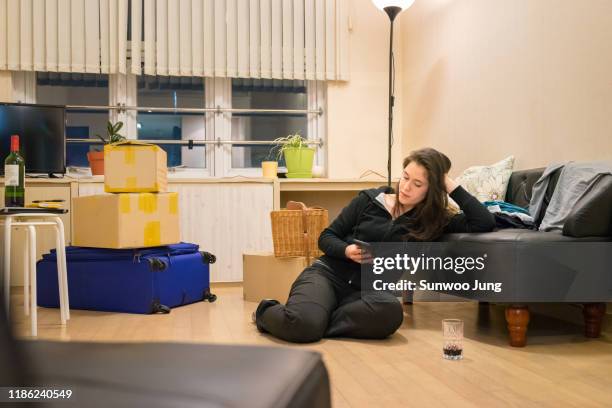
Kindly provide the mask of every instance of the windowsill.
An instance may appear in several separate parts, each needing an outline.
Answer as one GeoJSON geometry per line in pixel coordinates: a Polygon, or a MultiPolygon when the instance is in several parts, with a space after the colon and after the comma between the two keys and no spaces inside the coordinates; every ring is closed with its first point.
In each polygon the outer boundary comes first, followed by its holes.
{"type": "MultiPolygon", "coordinates": [[[[212,177],[192,175],[172,174],[168,174],[168,181],[170,184],[175,183],[272,183],[273,179],[258,177],[245,177],[241,176],[221,178],[219,177],[212,177]]],[[[70,179],[80,183],[104,183],[104,176],[91,176],[89,177],[85,177],[70,179]]]]}
{"type": "MultiPolygon", "coordinates": [[[[178,174],[172,173],[168,175],[168,182],[217,182],[221,183],[234,182],[247,182],[272,183],[276,180],[281,184],[286,184],[303,183],[307,184],[326,183],[372,183],[382,185],[386,183],[386,180],[347,178],[329,179],[331,178],[277,178],[277,179],[258,177],[241,176],[221,177],[212,177],[203,175],[191,174],[178,174]]],[[[67,175],[63,177],[53,178],[36,178],[26,177],[26,183],[68,183],[72,182],[89,183],[104,183],[104,175],[96,176],[91,176],[75,177],[67,175]]],[[[0,176],[0,185],[5,180],[0,176]]],[[[394,183],[398,180],[393,180],[394,183]]]]}

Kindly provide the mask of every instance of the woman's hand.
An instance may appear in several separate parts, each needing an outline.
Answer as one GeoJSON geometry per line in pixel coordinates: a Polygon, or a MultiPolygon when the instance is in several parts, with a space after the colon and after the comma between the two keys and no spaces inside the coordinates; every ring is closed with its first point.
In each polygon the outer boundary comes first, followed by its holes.
{"type": "Polygon", "coordinates": [[[445,176],[445,185],[446,191],[449,195],[456,187],[457,189],[458,185],[452,178],[450,178],[447,173],[445,176]]]}
{"type": "Polygon", "coordinates": [[[370,253],[366,250],[362,249],[362,248],[355,244],[351,244],[346,247],[345,252],[346,257],[352,260],[357,263],[365,263],[369,262],[372,258],[370,253]]]}

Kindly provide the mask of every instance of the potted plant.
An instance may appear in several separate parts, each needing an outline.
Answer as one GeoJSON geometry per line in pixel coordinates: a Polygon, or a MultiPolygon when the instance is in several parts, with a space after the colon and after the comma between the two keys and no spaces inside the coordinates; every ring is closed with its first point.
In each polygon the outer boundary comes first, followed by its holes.
{"type": "MultiPolygon", "coordinates": [[[[87,153],[87,156],[91,167],[92,175],[104,175],[104,151],[96,149],[87,153]]],[[[96,136],[103,141],[104,144],[110,144],[125,140],[125,137],[119,134],[119,130],[123,127],[123,122],[119,121],[114,124],[108,120],[107,127],[107,139],[98,134],[96,136]]]]}
{"type": "Polygon", "coordinates": [[[283,138],[278,138],[273,141],[273,145],[264,159],[261,163],[262,173],[263,178],[277,178],[278,174],[278,170],[279,162],[282,156],[282,150],[281,152],[282,143],[277,142],[283,138]]]}
{"type": "Polygon", "coordinates": [[[312,171],[314,156],[314,149],[308,147],[307,140],[300,135],[298,133],[275,139],[274,142],[277,145],[272,149],[277,149],[277,162],[280,158],[281,154],[284,156],[287,169],[287,178],[312,178],[312,171]]]}
{"type": "Polygon", "coordinates": [[[261,162],[262,172],[262,176],[265,178],[277,178],[278,166],[278,160],[272,160],[269,153],[269,155],[265,158],[267,159],[261,162]]]}

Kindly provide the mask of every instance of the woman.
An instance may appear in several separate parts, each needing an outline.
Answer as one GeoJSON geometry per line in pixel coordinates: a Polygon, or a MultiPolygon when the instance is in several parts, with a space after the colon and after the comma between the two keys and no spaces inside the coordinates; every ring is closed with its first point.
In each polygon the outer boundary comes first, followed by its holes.
{"type": "Polygon", "coordinates": [[[360,288],[360,264],[368,258],[355,243],[354,239],[367,242],[430,241],[438,239],[443,233],[458,232],[489,232],[495,227],[494,217],[479,201],[447,176],[451,163],[447,156],[431,148],[426,148],[412,152],[404,161],[402,176],[395,191],[386,187],[362,191],[319,236],[319,247],[325,254],[304,270],[293,284],[287,304],[283,305],[274,300],[264,300],[259,304],[254,317],[258,329],[281,339],[292,342],[315,342],[324,337],[345,337],[375,339],[382,339],[394,333],[402,323],[403,315],[401,303],[389,292],[362,292],[360,288]],[[463,212],[456,214],[448,210],[448,195],[458,204],[463,212]]]}

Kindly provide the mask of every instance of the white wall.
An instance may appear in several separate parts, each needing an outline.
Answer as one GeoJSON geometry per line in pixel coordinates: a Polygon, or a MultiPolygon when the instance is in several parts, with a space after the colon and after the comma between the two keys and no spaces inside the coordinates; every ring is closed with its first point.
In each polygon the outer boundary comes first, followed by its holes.
{"type": "Polygon", "coordinates": [[[528,0],[420,0],[401,15],[402,29],[403,144],[404,154],[417,147],[432,146],[446,152],[454,162],[454,173],[474,164],[490,163],[512,154],[516,157],[515,168],[539,167],[555,161],[609,159],[612,153],[612,1],[528,0]]]}

